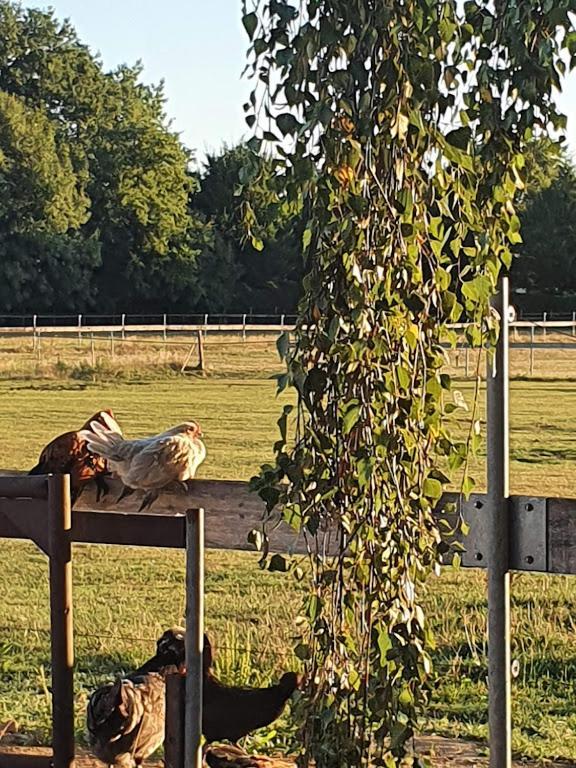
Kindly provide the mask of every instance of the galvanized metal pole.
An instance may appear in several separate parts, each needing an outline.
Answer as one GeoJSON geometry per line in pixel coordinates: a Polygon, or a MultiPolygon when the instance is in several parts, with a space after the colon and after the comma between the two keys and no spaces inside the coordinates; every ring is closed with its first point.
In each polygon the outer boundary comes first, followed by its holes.
{"type": "Polygon", "coordinates": [[[487,520],[489,549],[488,558],[488,646],[489,726],[490,768],[511,768],[511,664],[510,639],[509,515],[509,352],[508,277],[503,277],[500,282],[500,290],[493,302],[493,306],[500,316],[500,335],[487,377],[487,471],[488,493],[487,520]]]}
{"type": "Polygon", "coordinates": [[[70,480],[68,475],[49,476],[48,485],[49,515],[49,552],[51,647],[52,681],[53,768],[71,768],[74,764],[74,701],[73,678],[74,653],[73,646],[72,583],[71,520],[70,480]]]}
{"type": "Polygon", "coordinates": [[[186,634],[185,641],[186,663],[185,738],[185,768],[201,768],[202,762],[201,744],[202,726],[203,651],[204,573],[204,513],[202,509],[187,510],[186,543],[186,634]]]}

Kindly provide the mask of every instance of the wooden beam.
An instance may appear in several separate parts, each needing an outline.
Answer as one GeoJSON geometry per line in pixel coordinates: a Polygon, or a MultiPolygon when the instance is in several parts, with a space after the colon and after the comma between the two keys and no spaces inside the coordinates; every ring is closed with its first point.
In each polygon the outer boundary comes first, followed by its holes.
{"type": "Polygon", "coordinates": [[[103,511],[87,511],[75,510],[73,514],[72,527],[72,541],[79,543],[111,544],[120,545],[147,546],[173,548],[184,548],[186,540],[185,529],[185,516],[181,515],[132,513],[103,511]]]}
{"type": "Polygon", "coordinates": [[[0,475],[0,497],[11,498],[23,498],[44,499],[48,499],[48,484],[46,476],[32,476],[14,473],[13,475],[0,475]]]}
{"type": "Polygon", "coordinates": [[[548,572],[555,573],[572,574],[576,573],[576,499],[549,499],[547,507],[547,528],[548,572]]]}
{"type": "Polygon", "coordinates": [[[26,539],[34,542],[45,554],[49,554],[50,546],[47,524],[39,525],[39,521],[48,521],[48,500],[31,499],[27,498],[12,499],[0,497],[0,538],[26,539]]]}
{"type": "Polygon", "coordinates": [[[4,752],[0,751],[0,768],[53,768],[53,757],[46,755],[34,755],[20,754],[10,751],[4,752]]]}
{"type": "MultiPolygon", "coordinates": [[[[146,514],[137,512],[142,496],[138,493],[116,503],[122,487],[116,479],[110,479],[110,494],[96,504],[94,488],[89,485],[78,501],[72,517],[72,538],[74,542],[181,548],[185,547],[185,515],[188,508],[203,508],[205,512],[205,545],[207,549],[255,550],[247,539],[251,530],[261,528],[266,507],[257,494],[250,492],[248,483],[242,481],[199,479],[194,481],[188,494],[178,487],[166,489],[146,514]]],[[[516,570],[576,574],[576,499],[511,496],[511,569],[516,570]]],[[[442,536],[451,547],[456,541],[468,547],[462,562],[467,567],[485,567],[485,495],[475,493],[467,503],[454,493],[446,493],[438,508],[438,515],[447,523],[441,526],[442,536]],[[471,531],[466,540],[460,535],[451,533],[460,517],[467,521],[471,531]],[[455,508],[447,515],[440,511],[448,502],[455,508]]],[[[40,500],[29,498],[6,499],[0,497],[0,538],[32,539],[46,551],[47,543],[41,538],[42,529],[36,522],[44,507],[40,500]]],[[[265,525],[270,536],[270,551],[302,555],[308,552],[303,534],[298,534],[277,515],[265,525]]],[[[326,530],[324,543],[328,553],[335,551],[334,537],[326,530]]],[[[45,482],[46,478],[16,478],[27,484],[28,480],[45,482]]],[[[0,472],[0,480],[6,481],[14,478],[2,477],[0,472]]]]}

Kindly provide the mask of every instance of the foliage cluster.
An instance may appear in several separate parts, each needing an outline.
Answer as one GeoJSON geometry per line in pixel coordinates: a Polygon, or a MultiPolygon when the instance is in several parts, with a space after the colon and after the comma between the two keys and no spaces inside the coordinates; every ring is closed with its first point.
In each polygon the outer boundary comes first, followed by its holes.
{"type": "Polygon", "coordinates": [[[148,86],[141,83],[141,65],[123,66],[106,73],[100,60],[83,45],[69,22],[60,23],[51,11],[27,10],[8,0],[0,3],[0,244],[0,306],[3,312],[87,312],[205,311],[290,310],[294,305],[299,273],[296,212],[284,208],[281,189],[263,160],[249,155],[244,147],[225,149],[218,157],[209,157],[203,174],[190,171],[191,156],[166,121],[162,86],[148,86]],[[265,225],[259,250],[244,242],[239,223],[246,208],[253,207],[265,225]]]}
{"type": "MultiPolygon", "coordinates": [[[[302,291],[302,211],[286,198],[284,180],[269,162],[243,144],[209,155],[201,172],[190,171],[192,157],[166,121],[162,86],[143,85],[140,65],[122,66],[110,73],[80,40],[69,22],[60,23],[51,11],[25,10],[10,0],[0,0],[0,186],[0,307],[3,312],[262,312],[293,312],[302,291]],[[247,218],[254,228],[252,240],[246,238],[242,220],[247,218]]],[[[526,234],[514,271],[514,282],[520,288],[554,294],[576,291],[574,211],[576,173],[567,156],[553,164],[538,145],[532,154],[536,167],[522,218],[526,234]]],[[[294,116],[286,112],[279,127],[289,129],[294,116]]],[[[430,67],[421,73],[424,80],[434,75],[430,67]]],[[[446,84],[448,98],[454,81],[446,84]]]]}
{"type": "Polygon", "coordinates": [[[305,223],[302,240],[308,263],[293,346],[279,342],[288,367],[278,384],[297,390],[296,441],[286,439],[291,406],[283,409],[275,465],[265,465],[254,484],[271,509],[281,501],[285,518],[308,537],[312,578],[302,620],[303,637],[295,652],[308,664],[308,692],[303,709],[304,765],[312,758],[318,767],[417,765],[407,748],[425,702],[432,644],[421,601],[422,582],[441,562],[440,532],[432,511],[448,479],[441,468],[465,469],[469,445],[453,438],[445,423],[450,377],[443,372],[442,336],[448,323],[466,319],[469,343],[495,342],[497,320],[487,306],[502,267],[510,268],[513,247],[521,242],[515,203],[524,185],[525,149],[536,133],[563,126],[550,94],[566,68],[560,52],[565,44],[574,56],[575,33],[571,31],[570,3],[500,3],[408,0],[402,3],[369,3],[364,0],[310,0],[298,6],[283,0],[262,0],[245,7],[244,24],[251,40],[251,70],[256,82],[247,116],[256,129],[255,143],[273,147],[291,199],[303,205],[305,223]]]}

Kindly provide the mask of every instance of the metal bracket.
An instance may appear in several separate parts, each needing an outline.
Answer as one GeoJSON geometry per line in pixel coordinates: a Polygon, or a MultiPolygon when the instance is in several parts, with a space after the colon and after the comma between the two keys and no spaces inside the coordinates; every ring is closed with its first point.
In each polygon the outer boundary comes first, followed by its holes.
{"type": "Polygon", "coordinates": [[[546,499],[533,497],[514,496],[510,500],[510,566],[512,570],[546,572],[548,567],[547,558],[547,506],[546,499]]]}
{"type": "MultiPolygon", "coordinates": [[[[547,500],[543,498],[515,496],[509,498],[509,523],[510,549],[509,566],[510,570],[541,572],[546,572],[548,567],[547,558],[547,500]]],[[[462,498],[458,504],[460,513],[468,528],[468,534],[461,539],[464,549],[462,556],[462,566],[484,568],[489,566],[490,549],[487,507],[489,500],[486,494],[472,494],[468,500],[462,498]]]]}
{"type": "Polygon", "coordinates": [[[489,555],[488,534],[488,523],[486,511],[487,499],[486,494],[471,494],[468,499],[461,498],[459,506],[461,515],[464,522],[468,527],[468,533],[463,538],[464,551],[462,555],[462,566],[469,567],[485,568],[488,564],[489,555]]]}

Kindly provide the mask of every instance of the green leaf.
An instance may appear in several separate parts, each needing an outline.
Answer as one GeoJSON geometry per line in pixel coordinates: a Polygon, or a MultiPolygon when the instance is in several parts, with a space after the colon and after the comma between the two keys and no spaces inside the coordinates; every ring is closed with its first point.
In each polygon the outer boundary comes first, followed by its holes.
{"type": "Polygon", "coordinates": [[[279,336],[276,343],[278,353],[281,360],[285,360],[288,354],[290,347],[290,331],[283,331],[279,336]]]}
{"type": "Polygon", "coordinates": [[[438,499],[442,496],[443,488],[441,483],[439,480],[429,477],[425,481],[423,485],[422,491],[423,495],[434,500],[438,499]]]}
{"type": "Polygon", "coordinates": [[[258,26],[258,18],[256,13],[251,12],[242,16],[242,22],[247,33],[250,39],[253,40],[255,32],[258,26]]]}
{"type": "Polygon", "coordinates": [[[464,296],[473,302],[477,303],[486,302],[492,293],[492,284],[489,278],[483,275],[479,275],[472,279],[472,280],[462,283],[462,292],[464,296]]]}
{"type": "Polygon", "coordinates": [[[276,117],[276,124],[283,135],[291,134],[297,132],[299,125],[298,121],[294,115],[290,113],[283,113],[276,117]]]}
{"type": "Polygon", "coordinates": [[[342,426],[344,434],[350,433],[353,428],[358,422],[361,412],[361,406],[357,402],[349,405],[349,406],[345,412],[342,421],[342,426]]]}
{"type": "Polygon", "coordinates": [[[269,562],[268,566],[268,570],[272,572],[286,572],[290,569],[286,558],[282,555],[277,553],[272,555],[269,562]]]}

